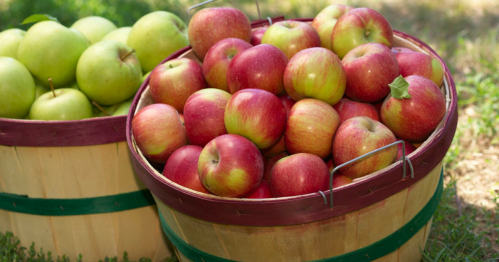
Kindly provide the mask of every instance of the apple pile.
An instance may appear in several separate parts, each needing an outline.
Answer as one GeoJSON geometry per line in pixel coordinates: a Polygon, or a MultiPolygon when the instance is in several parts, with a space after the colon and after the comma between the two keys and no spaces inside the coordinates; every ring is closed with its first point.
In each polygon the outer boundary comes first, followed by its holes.
{"type": "Polygon", "coordinates": [[[143,16],[131,27],[118,28],[106,18],[95,16],[86,17],[77,21],[69,28],[55,21],[39,21],[26,32],[19,29],[10,29],[0,32],[0,118],[20,118],[36,120],[79,120],[93,117],[126,115],[136,92],[149,73],[165,57],[177,50],[188,45],[187,27],[183,21],[174,14],[163,11],[157,11],[143,16]]]}
{"type": "MultiPolygon", "coordinates": [[[[282,21],[252,32],[249,21],[245,14],[235,8],[207,8],[195,13],[187,28],[193,51],[198,59],[180,58],[171,60],[157,67],[151,72],[149,86],[151,99],[154,103],[141,108],[132,121],[132,130],[136,144],[144,156],[152,163],[164,166],[163,175],[175,183],[199,192],[226,197],[270,198],[302,195],[328,189],[330,173],[333,168],[372,151],[400,140],[406,140],[406,153],[414,151],[413,143],[418,144],[426,140],[435,129],[446,112],[445,101],[440,89],[444,71],[439,61],[427,55],[407,49],[393,47],[394,36],[390,23],[380,14],[368,8],[355,8],[339,5],[331,5],[318,14],[312,24],[295,21],[282,21]]],[[[401,148],[390,147],[364,159],[342,167],[333,177],[333,187],[341,186],[391,165],[401,157],[401,148]]]]}

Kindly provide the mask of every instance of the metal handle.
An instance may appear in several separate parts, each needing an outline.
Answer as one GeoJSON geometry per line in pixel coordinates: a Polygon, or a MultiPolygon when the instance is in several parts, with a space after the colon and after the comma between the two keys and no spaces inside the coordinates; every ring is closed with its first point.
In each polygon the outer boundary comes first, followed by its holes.
{"type": "MultiPolygon", "coordinates": [[[[187,15],[188,13],[189,22],[191,18],[190,14],[190,11],[193,9],[206,4],[209,3],[216,1],[217,0],[208,0],[203,2],[202,2],[198,4],[192,6],[188,8],[187,15]]],[[[261,19],[261,15],[259,6],[258,1],[259,0],[255,0],[255,2],[257,9],[259,19],[261,19]]]]}
{"type": "MultiPolygon", "coordinates": [[[[332,183],[333,179],[333,174],[341,168],[378,152],[382,150],[390,147],[395,145],[402,144],[402,156],[399,160],[403,160],[403,175],[402,179],[406,177],[406,161],[407,163],[408,161],[411,172],[411,178],[414,178],[414,170],[411,162],[409,158],[406,157],[405,146],[405,142],[401,140],[400,140],[372,151],[356,158],[346,162],[336,167],[331,171],[330,176],[329,186],[330,194],[329,192],[330,198],[330,208],[333,208],[333,187],[332,183]]],[[[327,200],[325,194],[321,191],[319,191],[324,200],[324,203],[327,204],[327,200]]]]}

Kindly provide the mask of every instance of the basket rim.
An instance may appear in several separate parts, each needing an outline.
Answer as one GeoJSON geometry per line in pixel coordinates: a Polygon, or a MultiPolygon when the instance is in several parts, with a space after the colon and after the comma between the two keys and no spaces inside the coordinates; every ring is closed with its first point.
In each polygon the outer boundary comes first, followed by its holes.
{"type": "MultiPolygon", "coordinates": [[[[410,157],[415,170],[413,179],[408,177],[402,178],[402,163],[399,161],[382,170],[374,176],[334,190],[335,201],[333,208],[318,205],[317,203],[324,205],[321,196],[317,193],[291,197],[267,199],[235,199],[209,196],[183,187],[171,182],[169,183],[147,165],[135,150],[131,130],[131,120],[135,112],[142,93],[147,88],[149,79],[146,80],[137,93],[132,103],[127,119],[126,132],[127,140],[136,172],[146,185],[160,201],[183,213],[216,223],[261,226],[300,224],[324,219],[355,211],[384,199],[412,185],[424,177],[434,168],[440,164],[451,143],[457,124],[457,95],[454,82],[448,67],[437,53],[422,41],[408,34],[394,30],[395,34],[416,44],[430,53],[440,61],[445,69],[445,76],[452,98],[443,122],[444,125],[434,139],[410,157]]],[[[192,48],[189,46],[179,50],[165,59],[162,63],[179,56],[192,48]]],[[[290,19],[291,20],[309,22],[313,20],[312,18],[290,19]]],[[[264,21],[257,26],[266,25],[264,21]]],[[[328,189],[323,193],[328,194],[328,189]]]]}

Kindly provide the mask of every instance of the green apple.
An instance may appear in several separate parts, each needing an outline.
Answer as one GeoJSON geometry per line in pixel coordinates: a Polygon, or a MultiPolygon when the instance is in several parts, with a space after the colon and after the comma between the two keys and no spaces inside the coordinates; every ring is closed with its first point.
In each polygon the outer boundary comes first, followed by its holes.
{"type": "Polygon", "coordinates": [[[110,32],[101,39],[104,40],[113,40],[121,42],[125,44],[127,44],[127,40],[132,27],[122,27],[110,32]]]}
{"type": "Polygon", "coordinates": [[[83,53],[78,63],[76,70],[77,83],[80,90],[92,100],[103,106],[107,106],[117,104],[126,100],[133,96],[141,85],[142,72],[139,61],[131,48],[120,42],[112,40],[106,40],[94,44],[83,53]]]}
{"type": "Polygon", "coordinates": [[[126,101],[120,104],[112,114],[112,116],[127,115],[129,111],[129,109],[132,103],[133,99],[133,98],[131,99],[126,101]]]}
{"type": "Polygon", "coordinates": [[[0,56],[5,56],[17,59],[17,54],[19,45],[24,36],[26,32],[22,30],[18,29],[7,29],[9,30],[5,30],[0,33],[0,56]]]}
{"type": "Polygon", "coordinates": [[[116,30],[117,28],[114,23],[107,19],[102,17],[96,16],[90,16],[78,20],[70,27],[75,29],[82,33],[89,42],[93,44],[103,39],[106,35],[112,31],[116,30]]]}
{"type": "Polygon", "coordinates": [[[0,57],[0,118],[22,118],[27,115],[32,104],[35,98],[35,83],[33,78],[27,68],[21,62],[9,57],[0,57]]]}
{"type": "Polygon", "coordinates": [[[142,82],[144,82],[150,74],[152,72],[151,71],[147,72],[147,73],[143,75],[142,80],[142,82]]]}
{"type": "Polygon", "coordinates": [[[189,45],[187,33],[187,26],[179,17],[172,13],[164,11],[157,11],[148,14],[139,19],[133,26],[128,38],[127,45],[135,49],[143,70],[146,72],[152,71],[161,61],[171,54],[179,49],[189,45]]]}
{"type": "Polygon", "coordinates": [[[32,26],[26,33],[19,46],[18,53],[18,60],[26,66],[36,79],[37,79],[45,86],[49,87],[48,78],[52,78],[54,87],[61,87],[75,80],[76,65],[81,55],[89,44],[82,34],[75,30],[69,29],[58,23],[53,21],[42,21],[32,26]]]}
{"type": "Polygon", "coordinates": [[[50,91],[50,89],[46,87],[39,83],[36,83],[35,86],[35,100],[39,98],[42,95],[50,91]]]}
{"type": "Polygon", "coordinates": [[[29,118],[33,120],[78,120],[92,117],[92,107],[87,97],[80,91],[70,88],[54,89],[55,97],[52,91],[44,94],[37,99],[35,101],[31,107],[29,114],[29,118]]]}

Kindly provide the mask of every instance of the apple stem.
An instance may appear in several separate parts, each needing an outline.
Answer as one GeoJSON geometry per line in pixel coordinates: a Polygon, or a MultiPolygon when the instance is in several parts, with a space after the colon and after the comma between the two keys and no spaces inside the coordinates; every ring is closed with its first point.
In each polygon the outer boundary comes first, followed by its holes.
{"type": "Polygon", "coordinates": [[[56,95],[52,80],[52,78],[48,78],[48,81],[52,91],[54,97],[55,99],[56,95]]]}
{"type": "Polygon", "coordinates": [[[92,101],[93,106],[94,105],[107,116],[110,116],[109,112],[108,112],[97,103],[98,102],[92,101]]]}
{"type": "Polygon", "coordinates": [[[125,59],[130,55],[135,52],[135,49],[132,49],[132,50],[123,56],[122,55],[121,60],[124,60],[125,59]]]}
{"type": "Polygon", "coordinates": [[[217,160],[212,160],[212,163],[215,164],[219,163],[219,161],[217,160]]]}

